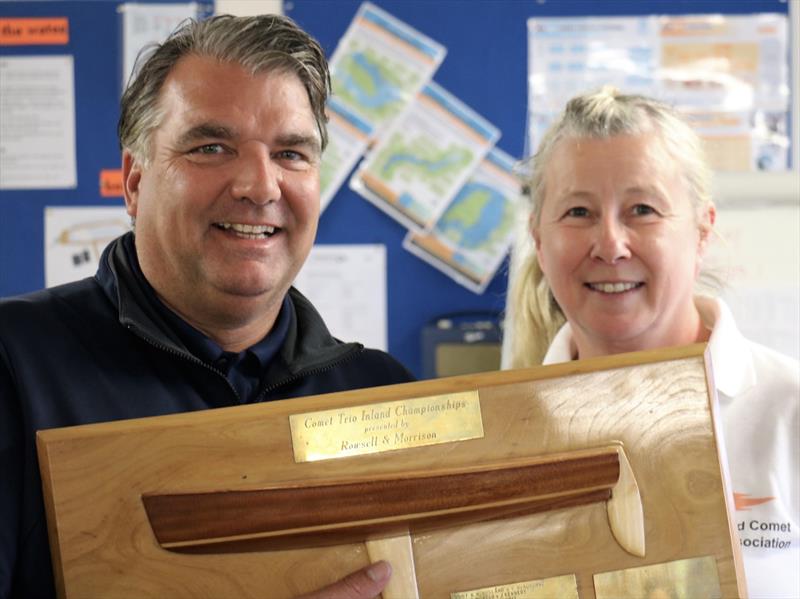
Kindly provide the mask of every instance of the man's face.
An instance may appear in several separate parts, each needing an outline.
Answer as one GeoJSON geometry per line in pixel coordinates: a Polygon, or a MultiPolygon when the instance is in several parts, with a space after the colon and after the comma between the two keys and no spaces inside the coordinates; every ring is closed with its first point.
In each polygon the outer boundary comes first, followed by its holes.
{"type": "Polygon", "coordinates": [[[205,322],[228,322],[232,326],[277,312],[283,297],[306,258],[314,241],[319,214],[319,187],[320,137],[305,89],[294,73],[266,72],[253,76],[238,65],[192,55],[181,58],[165,81],[160,96],[161,124],[152,132],[149,164],[143,166],[126,152],[123,158],[127,212],[136,218],[136,249],[145,276],[165,302],[190,322],[203,328],[205,322]]]}

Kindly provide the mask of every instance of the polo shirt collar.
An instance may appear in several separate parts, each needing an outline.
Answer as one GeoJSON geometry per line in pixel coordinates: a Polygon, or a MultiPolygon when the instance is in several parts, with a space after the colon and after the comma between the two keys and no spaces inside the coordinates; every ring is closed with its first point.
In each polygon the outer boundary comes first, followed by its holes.
{"type": "Polygon", "coordinates": [[[719,392],[730,398],[739,396],[756,384],[756,374],[748,341],[738,329],[728,306],[720,299],[701,296],[696,296],[695,303],[703,324],[713,331],[707,345],[713,368],[714,384],[719,392]]]}
{"type": "MultiPolygon", "coordinates": [[[[728,397],[736,397],[756,384],[756,376],[747,340],[738,329],[729,308],[722,300],[703,296],[695,296],[695,303],[703,324],[712,331],[708,344],[708,349],[713,368],[714,384],[718,391],[728,397]]],[[[576,359],[577,355],[570,324],[566,322],[557,333],[546,354],[542,364],[551,364],[570,361],[576,359]]]]}

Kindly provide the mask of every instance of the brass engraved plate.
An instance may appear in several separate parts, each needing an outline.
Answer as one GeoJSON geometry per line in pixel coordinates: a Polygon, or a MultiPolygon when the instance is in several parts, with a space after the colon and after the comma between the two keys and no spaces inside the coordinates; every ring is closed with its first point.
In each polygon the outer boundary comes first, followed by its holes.
{"type": "Polygon", "coordinates": [[[575,575],[570,574],[556,577],[497,586],[488,587],[467,591],[450,593],[451,599],[550,599],[556,597],[560,599],[579,599],[575,575]]]}
{"type": "Polygon", "coordinates": [[[299,463],[375,453],[484,437],[478,390],[464,392],[372,404],[354,407],[291,415],[290,424],[295,462],[299,463]]]}
{"type": "Polygon", "coordinates": [[[647,566],[607,572],[594,575],[595,594],[597,599],[606,599],[622,597],[641,597],[645,599],[666,599],[690,597],[700,597],[712,599],[721,597],[721,593],[716,562],[713,556],[706,556],[680,560],[647,566]]]}

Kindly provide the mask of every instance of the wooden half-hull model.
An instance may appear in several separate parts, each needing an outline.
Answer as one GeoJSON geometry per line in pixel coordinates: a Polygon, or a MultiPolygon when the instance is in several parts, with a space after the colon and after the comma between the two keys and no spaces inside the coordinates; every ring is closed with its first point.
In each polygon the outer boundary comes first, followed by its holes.
{"type": "Polygon", "coordinates": [[[389,559],[395,572],[384,599],[533,597],[643,597],[657,586],[680,597],[745,597],[745,589],[715,429],[713,386],[701,345],[530,369],[466,376],[225,409],[41,431],[38,442],[57,588],[62,597],[132,597],[287,598],[319,588],[377,559],[389,559]]]}

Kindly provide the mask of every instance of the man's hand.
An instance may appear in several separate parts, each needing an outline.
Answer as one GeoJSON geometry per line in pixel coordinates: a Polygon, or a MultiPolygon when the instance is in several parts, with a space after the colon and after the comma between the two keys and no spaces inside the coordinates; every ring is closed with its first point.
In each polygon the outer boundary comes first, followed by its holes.
{"type": "Polygon", "coordinates": [[[388,582],[391,576],[391,565],[385,561],[379,561],[353,573],[338,581],[318,591],[295,598],[298,599],[372,599],[378,596],[388,582]]]}

